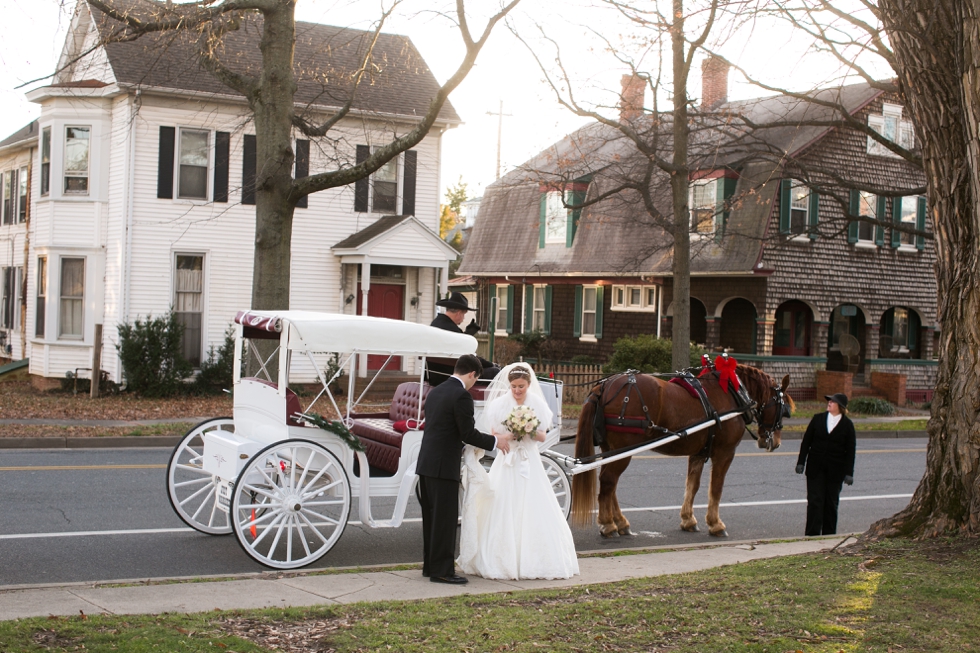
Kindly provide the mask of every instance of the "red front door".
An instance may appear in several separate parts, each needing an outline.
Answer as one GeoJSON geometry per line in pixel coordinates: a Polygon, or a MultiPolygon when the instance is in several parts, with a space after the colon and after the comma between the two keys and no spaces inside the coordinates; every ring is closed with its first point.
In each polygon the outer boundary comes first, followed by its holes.
{"type": "Polygon", "coordinates": [[[783,304],[777,309],[772,351],[773,355],[810,356],[810,344],[812,317],[812,312],[807,305],[799,301],[791,301],[783,304]]]}
{"type": "MultiPolygon", "coordinates": [[[[404,285],[378,284],[372,283],[368,295],[368,316],[404,320],[404,285]]],[[[388,356],[370,355],[368,359],[368,370],[380,370],[388,356]]],[[[393,357],[384,369],[401,370],[401,357],[393,357]]],[[[359,283],[357,307],[358,315],[362,314],[362,295],[359,283]]]]}

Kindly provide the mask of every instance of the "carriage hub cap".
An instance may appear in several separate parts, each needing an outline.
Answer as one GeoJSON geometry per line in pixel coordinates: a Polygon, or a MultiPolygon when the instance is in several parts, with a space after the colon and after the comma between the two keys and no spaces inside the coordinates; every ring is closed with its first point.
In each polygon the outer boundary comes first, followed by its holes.
{"type": "Polygon", "coordinates": [[[282,501],[283,508],[289,512],[300,512],[302,508],[302,503],[299,496],[290,494],[285,496],[282,501]]]}

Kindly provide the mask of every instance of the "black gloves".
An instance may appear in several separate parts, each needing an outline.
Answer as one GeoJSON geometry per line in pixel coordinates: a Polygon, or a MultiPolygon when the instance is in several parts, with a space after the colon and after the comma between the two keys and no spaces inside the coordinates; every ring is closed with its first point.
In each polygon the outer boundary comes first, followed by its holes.
{"type": "Polygon", "coordinates": [[[843,481],[846,485],[851,486],[853,483],[853,476],[849,475],[845,475],[843,481]]]}
{"type": "Polygon", "coordinates": [[[796,466],[795,470],[796,474],[802,474],[804,471],[804,465],[801,464],[796,466]]]}
{"type": "Polygon", "coordinates": [[[469,335],[474,336],[481,330],[474,318],[467,326],[465,329],[465,333],[469,335]]]}

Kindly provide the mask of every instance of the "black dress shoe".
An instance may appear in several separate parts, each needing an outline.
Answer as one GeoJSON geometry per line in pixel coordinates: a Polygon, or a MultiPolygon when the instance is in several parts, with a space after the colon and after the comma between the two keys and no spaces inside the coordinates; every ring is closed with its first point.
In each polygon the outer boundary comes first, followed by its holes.
{"type": "Polygon", "coordinates": [[[430,577],[430,575],[428,572],[424,571],[422,572],[422,576],[426,578],[430,577]]]}
{"type": "Polygon", "coordinates": [[[435,583],[458,584],[464,584],[468,583],[468,578],[456,575],[451,576],[437,577],[430,577],[430,581],[435,583]]]}

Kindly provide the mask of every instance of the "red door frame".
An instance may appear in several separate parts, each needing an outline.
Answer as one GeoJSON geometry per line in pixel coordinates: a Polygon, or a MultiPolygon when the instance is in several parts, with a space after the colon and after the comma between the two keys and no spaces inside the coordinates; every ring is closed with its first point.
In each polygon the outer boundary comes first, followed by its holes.
{"type": "Polygon", "coordinates": [[[811,338],[811,332],[813,320],[813,313],[809,306],[803,302],[795,300],[783,303],[776,311],[776,323],[773,333],[773,342],[772,355],[810,356],[811,338]],[[776,338],[780,320],[780,316],[786,312],[790,312],[790,344],[786,346],[776,346],[776,338]],[[804,329],[804,344],[802,348],[796,347],[793,341],[800,319],[805,320],[804,329]]]}
{"type": "MultiPolygon", "coordinates": [[[[372,283],[368,292],[368,316],[380,317],[399,320],[404,320],[404,305],[405,285],[372,283]]],[[[368,355],[368,370],[375,371],[381,369],[388,356],[379,355],[368,355]]],[[[399,356],[392,358],[384,369],[390,370],[401,370],[402,360],[399,356]]],[[[362,293],[360,284],[357,286],[357,315],[362,314],[362,293]]]]}

